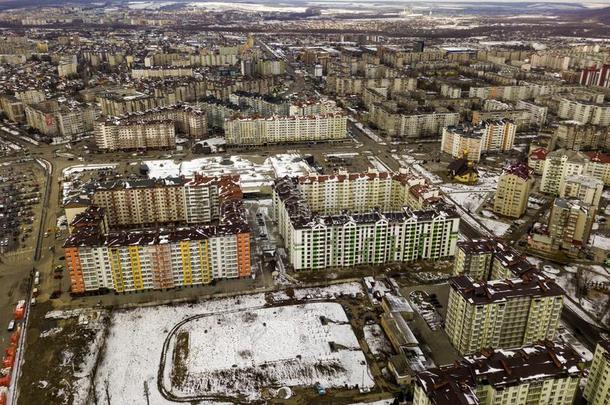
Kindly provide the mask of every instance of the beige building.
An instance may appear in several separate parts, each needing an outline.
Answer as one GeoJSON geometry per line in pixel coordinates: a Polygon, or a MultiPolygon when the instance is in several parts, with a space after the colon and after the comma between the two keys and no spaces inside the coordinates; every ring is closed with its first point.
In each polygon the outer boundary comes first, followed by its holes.
{"type": "Polygon", "coordinates": [[[508,166],[499,177],[493,205],[493,212],[506,217],[519,218],[526,212],[530,192],[534,181],[531,169],[525,164],[516,163],[508,166]]]}
{"type": "Polygon", "coordinates": [[[467,157],[469,160],[479,162],[482,153],[491,152],[507,151],[513,149],[516,130],[515,125],[510,121],[486,121],[476,126],[450,126],[443,129],[441,144],[441,151],[449,154],[455,158],[467,157]]]}
{"type": "Polygon", "coordinates": [[[190,178],[179,177],[179,178],[121,180],[92,183],[86,186],[84,191],[90,193],[90,204],[103,208],[106,213],[109,226],[114,227],[123,227],[135,225],[148,225],[162,223],[193,224],[212,222],[219,217],[219,201],[226,191],[234,189],[233,184],[239,182],[239,178],[234,176],[210,177],[196,175],[190,178]]]}
{"type": "Polygon", "coordinates": [[[68,104],[60,103],[56,100],[50,100],[35,104],[25,106],[25,112],[27,125],[46,135],[55,137],[59,136],[68,137],[92,131],[96,115],[94,109],[88,105],[73,103],[75,104],[68,104]]]}
{"type": "Polygon", "coordinates": [[[584,390],[583,395],[589,405],[607,405],[610,401],[610,341],[606,339],[602,339],[597,345],[593,359],[589,371],[587,382],[584,390]]]}
{"type": "Polygon", "coordinates": [[[487,239],[464,241],[458,242],[456,252],[453,271],[453,275],[458,276],[467,276],[477,281],[508,279],[527,276],[537,271],[536,267],[529,263],[525,257],[509,245],[499,240],[487,239]]]}
{"type": "Polygon", "coordinates": [[[564,178],[573,175],[579,175],[584,173],[586,165],[588,161],[587,157],[583,153],[575,151],[562,149],[558,149],[546,155],[544,162],[542,177],[540,187],[540,191],[544,193],[555,195],[559,195],[560,186],[564,178]]]}
{"type": "Polygon", "coordinates": [[[132,78],[136,79],[149,78],[155,78],[178,77],[189,77],[193,76],[193,72],[192,68],[148,68],[144,69],[132,69],[131,74],[132,78]]]}
{"type": "Polygon", "coordinates": [[[482,144],[484,133],[484,128],[478,127],[466,127],[458,126],[456,127],[447,127],[443,129],[441,144],[441,151],[450,155],[455,158],[465,158],[471,161],[476,162],[480,161],[482,148],[482,144]]]}
{"type": "Polygon", "coordinates": [[[560,185],[559,196],[562,198],[572,198],[577,199],[587,204],[598,207],[602,196],[604,184],[602,180],[588,175],[571,175],[564,178],[560,185]]]}
{"type": "Polygon", "coordinates": [[[341,140],[347,138],[347,116],[342,113],[335,113],[304,117],[298,116],[283,117],[279,116],[264,118],[241,118],[229,119],[225,121],[225,136],[228,144],[237,145],[258,145],[284,143],[341,140]]]}
{"type": "Polygon", "coordinates": [[[99,149],[108,151],[117,150],[142,149],[158,149],[175,148],[176,144],[175,127],[174,122],[169,120],[159,121],[102,120],[95,123],[94,136],[96,145],[99,149]]]}
{"type": "Polygon", "coordinates": [[[587,244],[595,217],[595,207],[575,199],[556,198],[551,209],[549,220],[549,233],[552,243],[552,248],[555,250],[562,249],[571,252],[576,252],[587,244]]]}
{"type": "MultiPolygon", "coordinates": [[[[423,371],[417,374],[413,401],[413,405],[552,405],[573,405],[580,381],[584,374],[584,360],[569,344],[549,341],[541,341],[520,349],[508,350],[498,350],[494,348],[487,348],[477,353],[460,359],[452,364],[423,371]]],[[[607,403],[602,401],[592,403],[595,405],[607,403]]]]}
{"type": "Polygon", "coordinates": [[[455,112],[451,112],[444,109],[441,111],[421,113],[415,112],[403,112],[385,103],[375,103],[370,106],[369,120],[388,135],[393,137],[408,138],[417,138],[440,135],[445,127],[457,125],[460,119],[460,114],[455,112]]]}
{"type": "Polygon", "coordinates": [[[600,104],[576,100],[572,100],[564,97],[560,102],[558,112],[558,117],[564,119],[577,121],[583,124],[589,124],[603,126],[610,126],[610,103],[600,104]]]}
{"type": "Polygon", "coordinates": [[[569,149],[578,151],[585,150],[610,149],[610,128],[606,127],[584,124],[577,121],[561,121],[558,125],[554,132],[553,137],[557,146],[561,148],[569,149]]]}
{"type": "Polygon", "coordinates": [[[554,338],[559,323],[563,302],[564,291],[552,280],[536,273],[522,279],[512,279],[475,282],[470,277],[460,276],[449,279],[450,289],[445,328],[451,342],[460,354],[472,353],[489,347],[500,348],[515,348],[530,344],[539,340],[554,338]]]}

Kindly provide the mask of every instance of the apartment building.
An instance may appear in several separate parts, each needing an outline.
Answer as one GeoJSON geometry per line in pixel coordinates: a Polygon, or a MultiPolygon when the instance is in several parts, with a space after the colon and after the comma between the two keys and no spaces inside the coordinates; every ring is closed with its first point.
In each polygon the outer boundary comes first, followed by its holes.
{"type": "Polygon", "coordinates": [[[610,341],[606,339],[603,339],[597,343],[593,359],[589,371],[587,382],[583,391],[583,395],[589,405],[606,405],[610,400],[610,341]]]}
{"type": "Polygon", "coordinates": [[[602,180],[588,175],[571,175],[564,178],[560,185],[559,196],[565,199],[577,199],[583,202],[583,203],[598,207],[602,196],[604,184],[602,180]]]}
{"type": "Polygon", "coordinates": [[[556,250],[562,249],[566,251],[575,253],[587,244],[595,217],[595,207],[582,201],[575,199],[556,198],[551,209],[548,228],[551,241],[551,249],[556,250]]]}
{"type": "Polygon", "coordinates": [[[589,124],[603,126],[610,126],[610,103],[601,104],[565,98],[562,98],[559,104],[558,117],[564,119],[577,121],[583,124],[589,124]]]}
{"type": "Polygon", "coordinates": [[[482,144],[485,130],[483,127],[459,126],[451,126],[443,128],[441,144],[441,151],[450,155],[455,158],[465,158],[470,161],[477,162],[481,159],[482,144]]]}
{"type": "MultiPolygon", "coordinates": [[[[533,121],[532,115],[528,110],[524,109],[516,110],[511,108],[507,110],[505,109],[486,111],[472,111],[472,117],[471,122],[473,125],[477,125],[484,121],[490,121],[509,120],[513,122],[518,130],[524,130],[535,124],[533,121]]],[[[494,100],[486,100],[489,101],[496,101],[494,100]]]]}
{"type": "Polygon", "coordinates": [[[466,276],[478,281],[509,279],[525,277],[537,272],[537,268],[527,261],[527,259],[516,250],[502,240],[486,239],[481,240],[461,241],[457,243],[453,271],[453,275],[458,276],[466,276]]]}
{"type": "Polygon", "coordinates": [[[199,100],[196,104],[197,108],[205,112],[207,121],[208,129],[223,129],[224,127],[225,120],[242,115],[246,112],[243,107],[228,101],[224,101],[212,96],[208,96],[199,100]]]}
{"type": "Polygon", "coordinates": [[[152,185],[146,185],[130,180],[118,180],[115,187],[97,188],[102,194],[96,199],[97,193],[92,196],[93,205],[73,216],[70,226],[71,233],[64,245],[66,266],[70,273],[72,292],[77,293],[99,290],[110,290],[124,292],[171,288],[207,284],[215,279],[249,277],[251,273],[250,246],[250,232],[242,200],[243,196],[238,176],[228,176],[213,178],[196,175],[190,179],[183,178],[158,180],[152,185]],[[154,224],[155,228],[134,231],[130,226],[154,224]],[[170,223],[180,223],[184,225],[165,229],[157,226],[170,223]]]}
{"type": "Polygon", "coordinates": [[[390,262],[432,259],[453,256],[458,235],[459,217],[453,208],[439,207],[415,210],[405,207],[407,186],[385,180],[393,175],[386,173],[367,173],[278,179],[273,191],[274,216],[279,224],[280,233],[284,239],[289,260],[295,270],[351,266],[363,264],[380,264],[390,262]]]}
{"type": "Polygon", "coordinates": [[[458,125],[460,118],[460,114],[455,112],[451,112],[446,109],[441,111],[429,112],[402,112],[382,103],[376,103],[371,106],[369,114],[369,120],[391,137],[395,137],[415,139],[425,137],[436,136],[441,135],[444,127],[458,125]]]}
{"type": "Polygon", "coordinates": [[[326,85],[327,90],[340,96],[353,95],[362,95],[367,88],[387,88],[390,94],[398,93],[402,93],[417,90],[417,79],[408,77],[374,78],[355,77],[349,74],[345,75],[329,74],[327,78],[326,85]]]}
{"type": "Polygon", "coordinates": [[[579,83],[585,86],[598,86],[603,87],[610,88],[610,63],[605,63],[603,64],[591,66],[582,70],[579,79],[579,83]]]}
{"type": "Polygon", "coordinates": [[[145,149],[174,149],[176,145],[175,126],[174,122],[169,120],[161,121],[117,120],[102,120],[96,122],[94,130],[94,137],[96,145],[99,149],[111,151],[116,150],[145,149]]]}
{"type": "Polygon", "coordinates": [[[131,70],[131,75],[133,79],[156,78],[181,77],[193,77],[193,68],[177,68],[173,67],[171,68],[156,68],[134,69],[131,70]]]}
{"type": "Polygon", "coordinates": [[[106,126],[110,126],[114,125],[121,126],[134,123],[161,122],[169,121],[173,123],[175,131],[190,138],[199,139],[204,138],[207,134],[207,116],[205,112],[195,107],[185,104],[178,104],[165,107],[159,107],[143,111],[128,113],[117,118],[109,119],[102,121],[106,126]]]}
{"type": "Polygon", "coordinates": [[[150,54],[144,58],[144,63],[145,67],[150,68],[156,66],[232,66],[238,63],[238,54],[225,54],[212,52],[202,53],[193,54],[171,53],[156,53],[150,54]]]}
{"type": "Polygon", "coordinates": [[[77,74],[78,63],[76,55],[62,55],[59,60],[58,65],[58,73],[59,77],[68,77],[73,76],[77,74]]]}
{"type": "Polygon", "coordinates": [[[25,106],[24,102],[16,98],[14,95],[4,94],[0,96],[0,107],[6,116],[9,120],[18,123],[26,123],[25,106]]]}
{"type": "Polygon", "coordinates": [[[243,108],[246,108],[250,110],[255,114],[266,117],[275,115],[288,116],[290,104],[287,99],[268,95],[264,95],[240,91],[237,92],[233,93],[228,97],[230,102],[243,108]]]}
{"type": "Polygon", "coordinates": [[[605,186],[610,186],[610,155],[602,152],[585,152],[584,154],[588,160],[583,173],[602,180],[605,186]]]}
{"type": "Polygon", "coordinates": [[[48,100],[35,104],[31,104],[25,105],[25,113],[27,125],[37,130],[43,134],[54,137],[68,137],[92,131],[96,115],[95,110],[88,105],[75,103],[70,104],[60,103],[56,100],[48,100]]]}
{"type": "Polygon", "coordinates": [[[515,124],[510,121],[487,121],[473,127],[469,125],[461,126],[452,126],[444,128],[441,143],[441,151],[450,154],[455,158],[467,157],[469,160],[479,162],[482,153],[490,152],[507,151],[513,149],[516,130],[515,124]]]}
{"type": "Polygon", "coordinates": [[[563,149],[559,149],[547,154],[544,161],[543,169],[540,187],[541,192],[558,196],[561,183],[567,176],[583,174],[587,163],[589,159],[581,152],[563,149]]]}
{"type": "Polygon", "coordinates": [[[451,342],[460,354],[470,354],[488,347],[501,348],[516,348],[542,340],[554,338],[559,323],[563,302],[564,291],[554,281],[539,274],[532,274],[527,277],[516,279],[496,280],[476,282],[466,276],[460,276],[449,279],[450,289],[445,328],[451,342]]]}
{"type": "Polygon", "coordinates": [[[558,125],[553,134],[554,142],[561,148],[580,151],[587,150],[610,149],[610,129],[606,127],[584,124],[577,121],[561,121],[558,125]]]}
{"type": "Polygon", "coordinates": [[[77,294],[91,291],[110,290],[120,293],[127,292],[184,287],[207,284],[216,279],[249,277],[251,273],[250,248],[250,236],[245,214],[231,215],[231,221],[221,221],[221,225],[199,226],[169,230],[118,231],[102,234],[95,230],[81,229],[69,236],[64,245],[64,252],[67,268],[70,273],[72,292],[77,294]],[[242,221],[234,221],[241,217],[242,221]]]}
{"type": "Polygon", "coordinates": [[[531,150],[528,155],[528,166],[533,170],[535,174],[539,175],[543,175],[545,161],[548,154],[547,149],[542,147],[536,147],[531,150]]]}
{"type": "Polygon", "coordinates": [[[540,127],[544,126],[546,124],[548,112],[548,107],[544,106],[538,105],[534,103],[523,100],[518,100],[515,107],[518,110],[525,110],[529,112],[531,117],[531,123],[540,127]]]}
{"type": "MultiPolygon", "coordinates": [[[[452,364],[422,371],[416,377],[413,405],[455,405],[459,404],[482,405],[506,405],[517,404],[540,405],[544,404],[563,405],[571,405],[574,401],[580,380],[584,375],[584,360],[569,344],[549,341],[540,341],[520,349],[508,350],[499,350],[492,348],[487,348],[469,356],[461,358],[452,364]]],[[[594,402],[593,405],[601,404],[605,402],[594,402]]]]}
{"type": "Polygon", "coordinates": [[[205,223],[218,220],[220,216],[220,205],[229,195],[232,199],[240,198],[239,176],[228,176],[210,177],[196,174],[192,177],[183,177],[156,179],[124,179],[89,183],[82,192],[88,193],[92,204],[105,209],[109,225],[113,227],[124,227],[161,224],[165,223],[188,224],[194,224],[205,223]]]}
{"type": "Polygon", "coordinates": [[[526,212],[529,197],[534,180],[532,176],[533,172],[526,164],[520,163],[514,163],[505,168],[498,180],[496,192],[494,197],[493,212],[506,217],[519,218],[526,212]]]}
{"type": "Polygon", "coordinates": [[[226,120],[224,126],[227,143],[233,145],[262,145],[266,144],[340,140],[347,138],[347,116],[341,112],[311,116],[291,116],[287,117],[277,116],[265,118],[236,118],[226,120]]]}
{"type": "Polygon", "coordinates": [[[477,97],[481,99],[497,99],[516,102],[522,100],[532,99],[536,97],[553,94],[557,92],[562,87],[557,85],[534,84],[525,83],[521,85],[505,86],[473,87],[469,88],[469,98],[477,97]]]}

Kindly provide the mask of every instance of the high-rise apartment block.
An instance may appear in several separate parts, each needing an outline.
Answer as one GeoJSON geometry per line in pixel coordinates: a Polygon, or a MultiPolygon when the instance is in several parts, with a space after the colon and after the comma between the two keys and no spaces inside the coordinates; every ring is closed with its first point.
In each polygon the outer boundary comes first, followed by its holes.
{"type": "Polygon", "coordinates": [[[583,395],[589,405],[605,405],[609,403],[610,399],[610,340],[603,339],[597,344],[594,355],[589,371],[587,382],[584,390],[583,395]]]}
{"type": "Polygon", "coordinates": [[[527,259],[516,250],[506,243],[500,240],[488,239],[480,239],[482,240],[462,241],[458,242],[457,245],[453,270],[453,275],[458,276],[467,276],[478,281],[508,279],[524,277],[536,272],[538,270],[527,259]]]}
{"type": "Polygon", "coordinates": [[[71,292],[78,293],[107,289],[122,292],[162,289],[207,284],[215,279],[249,277],[251,273],[250,244],[250,232],[242,202],[243,197],[237,177],[225,177],[213,179],[198,176],[179,185],[170,180],[166,186],[157,183],[155,187],[131,187],[131,183],[123,182],[117,190],[102,191],[103,198],[98,199],[105,207],[94,205],[75,215],[71,222],[71,233],[64,245],[64,253],[71,280],[71,292]],[[157,227],[153,229],[134,230],[129,227],[154,222],[157,227]],[[186,226],[173,227],[165,229],[158,226],[186,222],[186,226]]]}
{"type": "Polygon", "coordinates": [[[466,276],[460,276],[449,279],[450,289],[445,328],[451,342],[460,354],[472,353],[488,347],[501,348],[515,348],[534,343],[539,340],[554,338],[558,326],[563,304],[564,291],[552,280],[538,274],[532,274],[521,279],[496,280],[476,282],[466,276]]]}
{"type": "Polygon", "coordinates": [[[91,195],[90,200],[93,205],[104,208],[111,227],[116,227],[152,225],[162,223],[191,224],[204,223],[218,220],[220,215],[220,204],[227,194],[236,192],[239,178],[234,176],[208,177],[196,174],[191,178],[182,177],[155,179],[114,180],[89,183],[84,190],[91,195]]]}
{"type": "Polygon", "coordinates": [[[558,149],[546,155],[544,162],[542,177],[540,187],[541,192],[554,195],[558,195],[562,181],[567,177],[573,175],[581,175],[585,170],[585,166],[588,160],[586,156],[580,152],[562,149],[558,149]]]}
{"type": "MultiPolygon", "coordinates": [[[[584,374],[583,359],[570,345],[563,343],[541,341],[529,346],[513,350],[504,350],[484,349],[477,353],[460,359],[453,364],[427,370],[417,374],[413,401],[413,405],[504,405],[515,404],[540,405],[544,404],[569,405],[573,403],[580,381],[584,374]]],[[[593,405],[602,404],[606,402],[594,402],[593,405]]]]}
{"type": "Polygon", "coordinates": [[[548,227],[553,249],[562,249],[568,251],[576,251],[585,246],[588,242],[595,217],[596,210],[594,206],[575,199],[556,198],[551,209],[548,227]]]}
{"type": "Polygon", "coordinates": [[[39,131],[43,134],[54,137],[69,137],[87,132],[92,131],[95,118],[95,112],[93,108],[87,105],[75,103],[71,104],[60,103],[56,100],[49,100],[34,104],[25,105],[25,113],[27,124],[31,127],[39,131]]]}
{"type": "Polygon", "coordinates": [[[465,157],[472,161],[479,161],[482,153],[491,152],[507,151],[513,149],[516,130],[515,125],[510,121],[487,121],[473,127],[469,125],[463,126],[452,126],[444,128],[441,143],[441,150],[457,158],[465,157]]]}
{"type": "MultiPolygon", "coordinates": [[[[458,235],[459,217],[452,208],[434,208],[430,206],[419,211],[406,207],[411,203],[410,190],[419,186],[410,186],[407,174],[372,173],[360,173],[278,179],[275,184],[273,193],[274,215],[279,225],[280,233],[283,237],[290,262],[296,270],[351,266],[362,264],[377,264],[424,259],[436,259],[453,256],[458,235]]],[[[436,204],[439,200],[437,196],[430,199],[430,204],[436,204]]]]}
{"type": "Polygon", "coordinates": [[[493,205],[493,212],[506,217],[519,218],[526,212],[529,197],[533,182],[532,171],[527,165],[520,163],[516,163],[508,166],[499,177],[493,205]]]}
{"type": "Polygon", "coordinates": [[[104,150],[154,149],[176,148],[175,126],[174,122],[170,120],[152,121],[126,120],[103,120],[96,122],[94,130],[94,139],[98,148],[104,150]]]}
{"type": "Polygon", "coordinates": [[[224,126],[227,143],[234,145],[260,145],[280,143],[292,143],[318,141],[333,141],[345,139],[347,135],[347,116],[341,112],[309,116],[276,116],[265,118],[238,118],[226,120],[224,126]]]}
{"type": "Polygon", "coordinates": [[[559,196],[562,198],[573,199],[577,199],[583,202],[583,203],[598,207],[602,196],[604,184],[602,180],[588,175],[572,175],[565,178],[560,185],[559,196]]]}
{"type": "Polygon", "coordinates": [[[563,119],[574,120],[584,124],[588,124],[604,126],[610,125],[610,103],[601,104],[563,98],[560,102],[558,112],[558,117],[563,119]]]}

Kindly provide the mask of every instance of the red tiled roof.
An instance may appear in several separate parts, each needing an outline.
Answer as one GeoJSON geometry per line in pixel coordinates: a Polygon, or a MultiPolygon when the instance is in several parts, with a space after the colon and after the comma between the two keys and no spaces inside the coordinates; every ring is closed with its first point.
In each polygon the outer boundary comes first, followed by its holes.
{"type": "Polygon", "coordinates": [[[548,153],[548,151],[544,148],[540,147],[535,149],[531,151],[529,157],[537,160],[545,160],[548,153]]]}
{"type": "Polygon", "coordinates": [[[600,152],[585,152],[585,153],[590,160],[594,162],[597,162],[605,164],[610,164],[610,155],[600,152]]]}

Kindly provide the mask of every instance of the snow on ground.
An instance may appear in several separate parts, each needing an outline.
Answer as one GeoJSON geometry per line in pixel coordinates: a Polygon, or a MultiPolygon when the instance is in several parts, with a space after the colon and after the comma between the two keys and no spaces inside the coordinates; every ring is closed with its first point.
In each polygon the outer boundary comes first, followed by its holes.
{"type": "Polygon", "coordinates": [[[457,205],[463,208],[467,211],[472,212],[476,211],[484,202],[488,196],[488,192],[483,192],[477,193],[470,191],[452,191],[444,186],[441,186],[441,190],[443,190],[455,203],[457,205]]]}
{"type": "Polygon", "coordinates": [[[562,341],[570,344],[587,362],[592,361],[593,357],[593,353],[589,350],[577,339],[569,328],[562,322],[557,332],[557,338],[562,341]]]}
{"type": "Polygon", "coordinates": [[[477,219],[486,227],[490,230],[497,236],[503,236],[507,232],[511,225],[500,221],[489,218],[485,218],[477,215],[477,219]]]}
{"type": "Polygon", "coordinates": [[[610,238],[602,235],[597,234],[593,234],[591,238],[591,243],[594,247],[605,250],[610,251],[610,238]]]}
{"type": "Polygon", "coordinates": [[[179,162],[166,159],[158,160],[150,160],[142,162],[149,168],[148,178],[160,178],[183,175],[189,176],[196,172],[208,175],[237,174],[241,175],[241,183],[245,191],[260,191],[260,187],[270,186],[275,178],[290,175],[295,176],[309,174],[315,172],[299,154],[278,154],[268,158],[261,164],[256,163],[252,160],[257,156],[241,156],[233,155],[229,157],[205,157],[179,162]]]}
{"type": "MultiPolygon", "coordinates": [[[[180,322],[194,316],[209,314],[218,316],[222,312],[242,310],[242,313],[265,306],[265,294],[254,294],[228,298],[216,299],[200,303],[144,307],[113,312],[105,345],[104,355],[95,377],[98,402],[107,403],[106,386],[107,381],[110,403],[120,399],[121,403],[141,403],[145,401],[143,388],[146,381],[150,389],[150,404],[166,405],[175,403],[165,399],[157,389],[157,374],[159,369],[161,354],[164,342],[173,327],[180,322]]],[[[359,283],[347,283],[319,289],[321,294],[362,291],[359,283]]],[[[295,330],[285,328],[284,333],[293,337],[295,330]]],[[[295,289],[295,296],[306,296],[303,290],[295,289]]],[[[362,371],[357,374],[355,383],[361,384],[362,371]]]]}
{"type": "Polygon", "coordinates": [[[106,386],[107,381],[110,401],[119,400],[124,404],[144,402],[144,382],[150,387],[150,403],[155,405],[174,404],[174,402],[166,400],[157,389],[157,375],[163,344],[169,332],[178,322],[195,315],[216,313],[223,311],[263,306],[265,302],[263,293],[248,296],[221,299],[193,304],[141,307],[135,309],[116,311],[112,314],[110,328],[106,341],[105,355],[100,364],[95,378],[98,402],[107,403],[106,386]]]}
{"type": "Polygon", "coordinates": [[[371,325],[366,325],[363,327],[364,335],[366,341],[372,353],[376,356],[383,353],[392,353],[392,348],[386,336],[380,325],[373,324],[371,325]]]}
{"type": "Polygon", "coordinates": [[[325,387],[335,387],[363,385],[369,387],[374,386],[374,382],[368,374],[365,357],[361,350],[357,339],[340,304],[332,303],[309,303],[300,305],[253,309],[247,311],[227,312],[202,317],[189,321],[176,330],[172,336],[166,358],[164,386],[179,398],[195,398],[208,395],[236,396],[244,395],[251,400],[260,398],[261,389],[272,385],[287,386],[313,386],[317,381],[325,387]],[[183,357],[179,344],[181,335],[188,338],[186,352],[183,357]],[[179,373],[185,373],[179,383],[176,377],[179,373]],[[322,317],[328,318],[329,322],[323,322],[322,317]]]}
{"type": "Polygon", "coordinates": [[[62,171],[62,177],[66,178],[66,177],[76,173],[80,173],[86,171],[100,170],[109,169],[113,169],[118,167],[119,163],[111,163],[107,164],[87,164],[70,166],[66,168],[62,171]]]}

